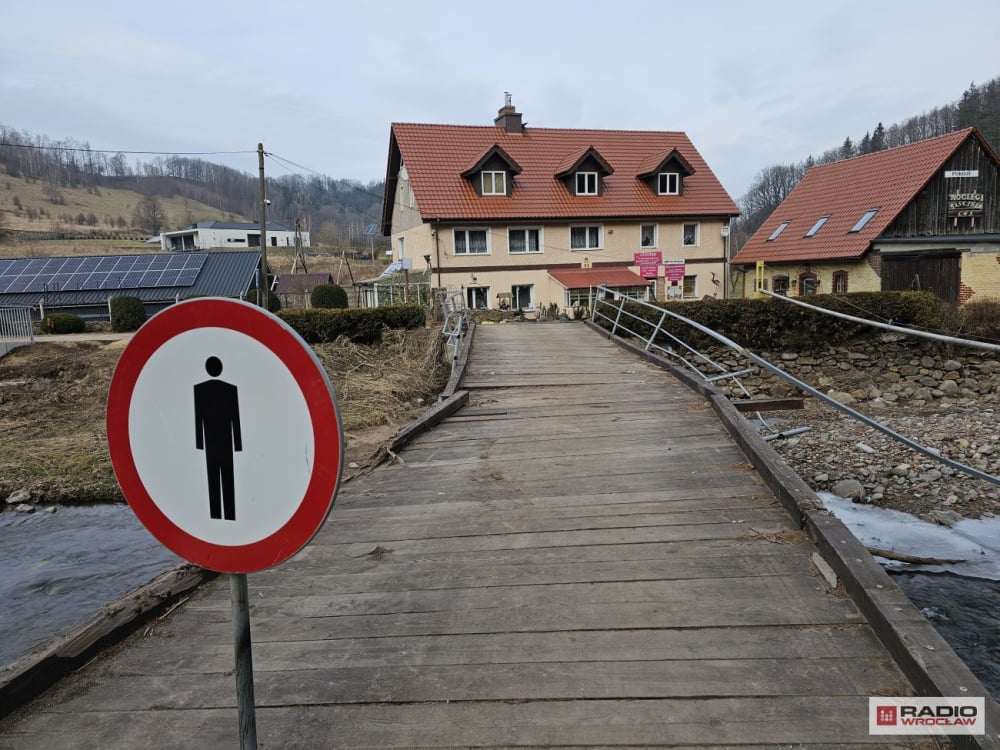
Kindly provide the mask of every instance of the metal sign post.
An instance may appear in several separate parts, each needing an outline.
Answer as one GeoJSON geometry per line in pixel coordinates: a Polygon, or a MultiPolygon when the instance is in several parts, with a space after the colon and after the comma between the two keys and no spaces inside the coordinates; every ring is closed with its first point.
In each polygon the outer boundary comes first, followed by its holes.
{"type": "Polygon", "coordinates": [[[240,750],[256,750],[257,746],[251,634],[249,616],[247,575],[242,573],[230,574],[230,582],[234,636],[235,671],[238,715],[240,735],[240,750]]]}

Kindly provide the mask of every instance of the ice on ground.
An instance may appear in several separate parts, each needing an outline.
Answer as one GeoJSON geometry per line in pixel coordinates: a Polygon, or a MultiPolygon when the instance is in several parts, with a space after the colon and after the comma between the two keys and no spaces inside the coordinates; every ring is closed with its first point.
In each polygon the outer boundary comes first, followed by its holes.
{"type": "Polygon", "coordinates": [[[819,496],[828,510],[844,523],[866,547],[882,549],[909,556],[939,560],[960,561],[937,564],[911,564],[879,558],[887,569],[933,572],[948,572],[958,575],[996,580],[1000,580],[1000,517],[976,519],[964,519],[949,527],[928,522],[903,512],[855,503],[830,493],[820,492],[819,496]]]}

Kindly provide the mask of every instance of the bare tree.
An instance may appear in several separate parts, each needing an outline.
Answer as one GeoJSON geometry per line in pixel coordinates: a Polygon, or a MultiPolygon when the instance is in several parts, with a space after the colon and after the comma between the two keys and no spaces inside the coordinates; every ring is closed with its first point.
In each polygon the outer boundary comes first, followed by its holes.
{"type": "Polygon", "coordinates": [[[133,226],[151,234],[157,233],[166,225],[167,217],[158,199],[150,195],[142,198],[136,206],[133,213],[132,222],[133,226]]]}

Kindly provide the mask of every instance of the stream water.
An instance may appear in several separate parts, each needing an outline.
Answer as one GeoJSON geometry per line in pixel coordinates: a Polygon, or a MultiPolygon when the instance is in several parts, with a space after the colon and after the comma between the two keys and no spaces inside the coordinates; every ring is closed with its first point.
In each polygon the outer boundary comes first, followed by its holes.
{"type": "MultiPolygon", "coordinates": [[[[75,623],[181,561],[159,544],[141,525],[125,504],[60,508],[55,514],[0,512],[0,658],[0,665],[9,663],[56,636],[67,632],[75,623]]],[[[886,567],[906,593],[995,697],[1000,699],[1000,518],[962,522],[951,529],[923,522],[908,515],[855,504],[832,495],[823,495],[824,502],[867,545],[904,553],[963,562],[921,568],[887,562],[886,567]]]]}
{"type": "Polygon", "coordinates": [[[127,506],[110,504],[79,507],[60,507],[56,513],[38,512],[30,514],[8,511],[0,514],[0,665],[7,664],[56,636],[65,633],[78,621],[96,612],[99,608],[154,578],[180,561],[150,535],[127,506]]]}

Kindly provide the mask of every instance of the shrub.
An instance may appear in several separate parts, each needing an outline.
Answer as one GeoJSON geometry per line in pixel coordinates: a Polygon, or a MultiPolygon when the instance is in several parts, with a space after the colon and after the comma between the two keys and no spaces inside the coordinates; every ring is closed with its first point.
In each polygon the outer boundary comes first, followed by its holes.
{"type": "MultiPolygon", "coordinates": [[[[751,349],[793,348],[803,351],[816,350],[879,334],[881,330],[862,324],[838,319],[777,299],[740,299],[691,302],[667,302],[661,308],[692,320],[751,349]]],[[[805,300],[811,305],[880,322],[890,321],[896,325],[937,330],[941,327],[944,305],[932,292],[872,292],[840,295],[814,295],[805,300]]],[[[661,314],[658,310],[630,302],[625,305],[621,323],[639,336],[648,336],[655,328],[661,314]]],[[[668,316],[663,329],[695,348],[717,343],[714,339],[697,331],[686,323],[668,316]]],[[[672,347],[677,342],[664,335],[657,342],[672,347]]],[[[609,308],[602,303],[599,311],[607,316],[609,308]]],[[[612,324],[601,318],[599,323],[608,329],[612,324]]]]}
{"type": "Polygon", "coordinates": [[[72,313],[49,313],[41,322],[40,327],[42,332],[48,334],[57,334],[80,333],[85,331],[86,327],[84,321],[79,317],[72,313]]]}
{"type": "Polygon", "coordinates": [[[971,301],[958,310],[958,322],[950,332],[957,336],[995,340],[1000,339],[1000,299],[980,299],[982,300],[971,301]]]}
{"type": "Polygon", "coordinates": [[[116,332],[136,331],[146,320],[146,311],[142,300],[136,297],[127,296],[111,297],[110,304],[110,317],[112,330],[116,332]]]}
{"type": "MultiPolygon", "coordinates": [[[[279,297],[273,292],[268,290],[266,299],[267,303],[266,309],[270,312],[275,313],[281,309],[281,303],[279,297]]],[[[256,305],[258,302],[258,289],[251,289],[246,296],[246,301],[256,305]]]]}
{"type": "Polygon", "coordinates": [[[309,343],[335,342],[341,335],[355,343],[371,344],[380,342],[383,328],[421,328],[426,322],[426,310],[421,306],[412,304],[366,309],[297,309],[280,311],[279,316],[302,336],[309,343]]]}
{"type": "Polygon", "coordinates": [[[348,294],[343,288],[335,284],[323,284],[315,287],[312,292],[310,298],[312,308],[329,309],[343,309],[349,306],[348,294]]]}

